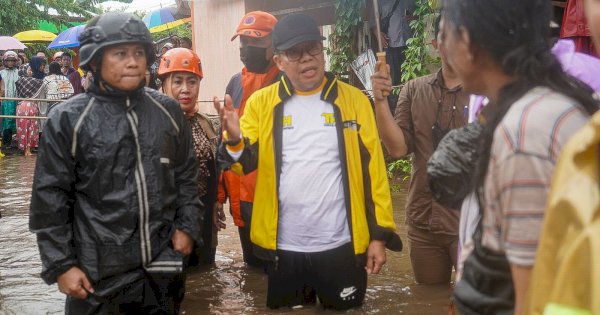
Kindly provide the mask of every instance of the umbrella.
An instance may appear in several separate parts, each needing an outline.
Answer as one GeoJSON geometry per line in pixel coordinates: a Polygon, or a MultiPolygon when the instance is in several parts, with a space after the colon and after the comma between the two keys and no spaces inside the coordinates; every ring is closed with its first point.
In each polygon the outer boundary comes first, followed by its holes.
{"type": "Polygon", "coordinates": [[[62,32],[49,44],[48,49],[57,49],[78,47],[80,45],[79,40],[79,36],[83,31],[86,25],[78,25],[80,26],[75,26],[68,29],[62,32]]]}
{"type": "Polygon", "coordinates": [[[81,22],[67,22],[64,24],[61,23],[59,29],[54,23],[44,20],[39,20],[37,29],[50,32],[55,34],[59,34],[59,33],[64,31],[71,27],[79,25],[84,25],[87,23],[81,22]]]}
{"type": "Polygon", "coordinates": [[[57,36],[53,33],[41,30],[31,30],[27,31],[20,32],[12,36],[22,42],[34,43],[39,42],[50,42],[56,38],[57,36]]]}
{"type": "Polygon", "coordinates": [[[26,47],[24,44],[15,38],[10,36],[0,36],[0,50],[12,50],[25,49],[26,47]]]}
{"type": "Polygon", "coordinates": [[[191,21],[191,18],[177,19],[173,16],[172,9],[170,8],[162,8],[160,9],[151,11],[144,16],[142,20],[151,32],[152,33],[163,31],[183,24],[187,22],[191,21]]]}
{"type": "Polygon", "coordinates": [[[149,29],[150,33],[155,33],[167,30],[173,28],[191,21],[191,17],[177,20],[171,22],[150,28],[149,29]]]}

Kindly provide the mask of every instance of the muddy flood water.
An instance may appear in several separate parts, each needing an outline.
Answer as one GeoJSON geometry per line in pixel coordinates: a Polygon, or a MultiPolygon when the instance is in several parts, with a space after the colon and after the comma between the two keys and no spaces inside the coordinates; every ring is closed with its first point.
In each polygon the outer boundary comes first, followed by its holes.
{"type": "MultiPolygon", "coordinates": [[[[48,286],[40,279],[41,264],[35,237],[28,230],[28,213],[33,173],[36,157],[8,156],[0,159],[0,244],[0,314],[36,315],[41,314],[64,314],[64,295],[59,292],[56,285],[48,286]]],[[[191,270],[188,276],[186,295],[183,305],[182,314],[269,314],[292,313],[299,314],[336,313],[312,306],[293,310],[289,309],[273,310],[266,308],[266,277],[262,271],[246,267],[243,262],[237,230],[228,214],[227,229],[219,234],[216,265],[191,270]]],[[[358,314],[447,314],[450,289],[448,285],[436,286],[415,285],[411,269],[404,220],[405,187],[401,187],[399,192],[393,194],[394,214],[398,229],[405,246],[402,253],[388,252],[387,262],[380,274],[369,276],[367,293],[363,307],[343,313],[358,314]]]]}

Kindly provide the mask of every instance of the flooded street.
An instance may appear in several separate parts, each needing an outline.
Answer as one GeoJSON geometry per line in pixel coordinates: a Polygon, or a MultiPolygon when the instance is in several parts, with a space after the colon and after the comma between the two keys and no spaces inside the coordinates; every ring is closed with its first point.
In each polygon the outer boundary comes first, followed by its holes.
{"type": "MultiPolygon", "coordinates": [[[[28,212],[31,190],[31,186],[36,157],[8,156],[0,160],[0,211],[2,215],[0,222],[0,314],[63,314],[64,295],[58,292],[56,285],[48,286],[40,279],[41,264],[34,235],[28,231],[28,212]]],[[[219,242],[215,266],[192,269],[189,273],[182,313],[187,315],[202,314],[268,314],[291,313],[301,314],[330,313],[321,311],[319,307],[309,307],[298,310],[285,309],[273,311],[266,308],[266,275],[260,270],[244,267],[237,230],[228,214],[227,229],[219,234],[219,242]]],[[[450,289],[447,285],[437,286],[422,286],[414,284],[408,253],[408,244],[404,219],[405,191],[403,187],[400,193],[394,193],[395,218],[405,249],[400,253],[388,252],[387,262],[380,274],[369,276],[369,284],[365,301],[361,308],[346,312],[352,314],[446,314],[450,289]]]]}

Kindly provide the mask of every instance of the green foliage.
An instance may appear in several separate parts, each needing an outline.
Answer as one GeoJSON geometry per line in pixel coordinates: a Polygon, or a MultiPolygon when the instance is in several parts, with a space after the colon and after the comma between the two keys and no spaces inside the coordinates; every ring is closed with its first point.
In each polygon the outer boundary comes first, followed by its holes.
{"type": "Polygon", "coordinates": [[[356,36],[359,26],[362,22],[361,13],[365,5],[365,0],[336,0],[335,4],[336,16],[336,21],[334,30],[329,39],[331,44],[327,51],[331,63],[330,70],[338,76],[345,76],[348,72],[348,67],[352,61],[357,57],[353,51],[352,47],[355,46],[356,36]]]}
{"type": "Polygon", "coordinates": [[[185,23],[174,28],[160,32],[152,33],[152,37],[155,42],[165,42],[164,39],[166,38],[175,37],[175,36],[180,38],[187,37],[192,39],[192,32],[191,23],[185,23]]]}
{"type": "MultiPolygon", "coordinates": [[[[0,35],[6,35],[11,36],[19,32],[38,28],[38,22],[45,20],[55,24],[59,29],[61,25],[73,20],[72,16],[77,16],[84,19],[89,19],[93,14],[98,13],[97,4],[108,0],[9,0],[0,0],[0,31],[0,35]],[[50,9],[54,9],[57,12],[51,12],[50,9]]],[[[126,3],[131,3],[132,0],[117,0],[126,3]]]]}
{"type": "Polygon", "coordinates": [[[399,159],[391,162],[387,166],[387,175],[390,180],[390,187],[393,192],[399,192],[401,185],[398,181],[400,178],[403,182],[409,179],[412,169],[412,156],[408,158],[399,159]]]}
{"type": "Polygon", "coordinates": [[[391,162],[387,165],[387,175],[389,179],[396,179],[400,176],[402,176],[402,180],[405,181],[409,178],[412,170],[412,157],[407,158],[399,159],[398,160],[391,162]]]}
{"type": "Polygon", "coordinates": [[[427,21],[431,21],[436,14],[429,4],[427,0],[415,0],[416,4],[416,9],[414,13],[415,19],[409,23],[414,32],[413,37],[407,40],[407,48],[405,52],[406,58],[401,67],[402,71],[401,81],[404,83],[412,79],[429,74],[428,66],[434,64],[440,64],[439,58],[432,58],[428,52],[428,45],[430,44],[431,34],[427,29],[427,21]]]}

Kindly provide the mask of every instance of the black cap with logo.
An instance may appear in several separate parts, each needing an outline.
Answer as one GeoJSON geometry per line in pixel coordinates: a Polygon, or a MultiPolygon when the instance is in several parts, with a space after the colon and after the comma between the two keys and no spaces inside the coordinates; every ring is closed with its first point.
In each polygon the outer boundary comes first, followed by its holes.
{"type": "Polygon", "coordinates": [[[300,13],[292,13],[282,18],[275,26],[272,32],[272,36],[273,46],[276,51],[284,51],[300,43],[308,41],[322,40],[326,39],[321,34],[316,22],[308,15],[300,13]]]}

